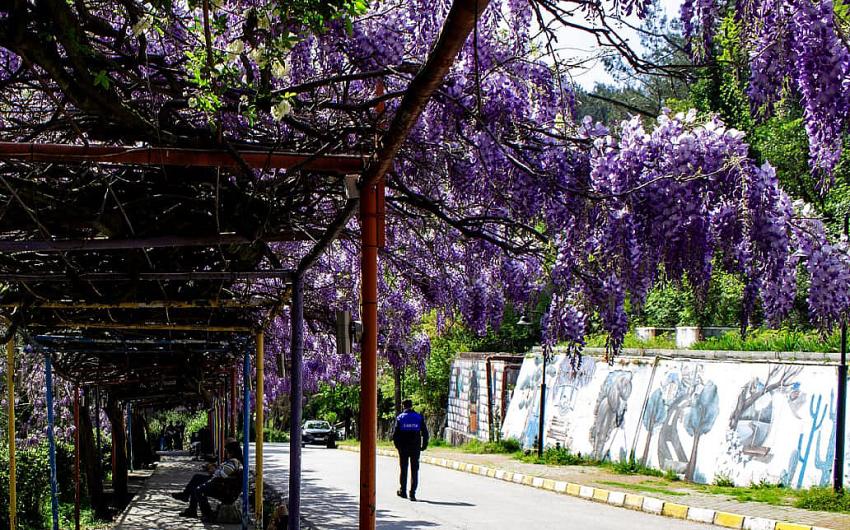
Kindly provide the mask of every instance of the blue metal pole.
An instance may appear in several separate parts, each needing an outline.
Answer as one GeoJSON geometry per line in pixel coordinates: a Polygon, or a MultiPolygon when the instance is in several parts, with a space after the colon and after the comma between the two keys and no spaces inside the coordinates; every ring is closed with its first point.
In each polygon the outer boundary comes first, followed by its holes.
{"type": "Polygon", "coordinates": [[[249,474],[249,457],[250,449],[249,445],[250,437],[250,397],[249,393],[250,389],[250,359],[248,351],[246,347],[243,360],[243,472],[242,495],[242,530],[248,530],[249,512],[248,492],[249,474]]]}
{"type": "Polygon", "coordinates": [[[52,522],[52,530],[59,530],[59,510],[57,492],[57,482],[56,449],[54,433],[54,412],[53,397],[52,366],[51,359],[49,354],[45,354],[45,371],[47,408],[48,430],[49,454],[51,500],[52,522]]]}
{"type": "Polygon", "coordinates": [[[127,414],[128,436],[129,458],[129,467],[130,471],[134,471],[133,443],[132,420],[132,404],[128,403],[127,408],[127,414]]]}
{"type": "Polygon", "coordinates": [[[301,457],[301,448],[302,434],[301,430],[302,414],[302,363],[304,343],[303,338],[303,277],[297,274],[292,283],[291,322],[291,389],[290,393],[291,407],[290,444],[289,503],[289,520],[288,529],[293,530],[300,530],[301,457]]]}

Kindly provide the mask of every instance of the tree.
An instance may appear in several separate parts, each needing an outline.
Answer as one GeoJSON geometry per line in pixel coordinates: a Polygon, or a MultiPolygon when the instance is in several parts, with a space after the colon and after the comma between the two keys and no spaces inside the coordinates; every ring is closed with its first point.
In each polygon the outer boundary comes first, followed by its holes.
{"type": "Polygon", "coordinates": [[[657,388],[650,396],[644,411],[644,415],[642,419],[643,425],[647,432],[647,437],[641,463],[647,465],[650,444],[656,427],[660,426],[666,418],[667,414],[666,404],[662,395],[661,388],[657,388]]]}
{"type": "Polygon", "coordinates": [[[713,426],[719,412],[717,388],[715,384],[709,381],[695,397],[684,420],[684,425],[687,433],[693,437],[693,443],[685,474],[686,480],[693,481],[696,469],[699,443],[701,436],[708,433],[713,426]]]}

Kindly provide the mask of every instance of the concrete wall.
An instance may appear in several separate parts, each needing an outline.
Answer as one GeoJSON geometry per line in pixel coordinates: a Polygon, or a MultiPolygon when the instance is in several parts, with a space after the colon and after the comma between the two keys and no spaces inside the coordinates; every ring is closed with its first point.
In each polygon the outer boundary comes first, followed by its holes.
{"type": "Polygon", "coordinates": [[[487,380],[487,366],[486,355],[470,354],[463,354],[460,358],[453,361],[450,379],[449,399],[445,435],[446,440],[454,444],[459,444],[474,438],[484,441],[490,440],[490,426],[489,411],[493,410],[494,439],[499,432],[516,377],[523,360],[523,356],[516,356],[513,360],[490,359],[492,407],[488,405],[487,380]]]}
{"type": "MultiPolygon", "coordinates": [[[[547,447],[559,443],[575,452],[601,459],[624,460],[631,456],[651,467],[672,470],[690,480],[709,483],[722,476],[742,486],[760,482],[783,483],[795,488],[830,484],[834,451],[837,368],[826,363],[768,362],[651,357],[644,352],[642,357],[621,357],[612,365],[590,355],[583,357],[581,364],[573,367],[564,355],[556,355],[547,365],[547,386],[544,440],[547,447]]],[[[502,429],[502,437],[519,439],[524,447],[532,447],[537,436],[542,365],[540,355],[525,357],[502,429]]],[[[850,454],[848,450],[844,482],[850,486],[850,454]]]]}

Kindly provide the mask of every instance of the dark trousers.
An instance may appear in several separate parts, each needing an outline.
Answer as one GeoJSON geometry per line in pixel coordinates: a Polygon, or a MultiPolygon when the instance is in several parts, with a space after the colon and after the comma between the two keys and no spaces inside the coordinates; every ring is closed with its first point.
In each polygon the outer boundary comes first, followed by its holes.
{"type": "Polygon", "coordinates": [[[408,470],[408,463],[409,463],[411,475],[410,488],[410,493],[415,493],[418,485],[418,476],[420,452],[418,451],[403,451],[399,450],[400,476],[400,485],[401,491],[406,491],[408,470]]]}
{"type": "Polygon", "coordinates": [[[196,514],[199,507],[203,515],[208,516],[212,515],[212,510],[208,500],[209,495],[216,496],[217,485],[213,480],[211,476],[206,474],[195,474],[187,485],[183,492],[190,494],[190,501],[188,511],[196,514]]]}

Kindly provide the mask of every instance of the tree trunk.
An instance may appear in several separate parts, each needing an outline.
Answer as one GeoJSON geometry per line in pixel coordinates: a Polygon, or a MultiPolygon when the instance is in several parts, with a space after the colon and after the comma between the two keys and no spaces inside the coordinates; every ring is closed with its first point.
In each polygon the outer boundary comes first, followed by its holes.
{"type": "Polygon", "coordinates": [[[402,411],[402,398],[401,379],[402,373],[401,369],[397,367],[393,367],[394,383],[394,392],[395,412],[398,416],[402,411]]]}
{"type": "Polygon", "coordinates": [[[128,470],[127,451],[126,428],[124,418],[123,409],[117,401],[110,398],[107,405],[106,413],[110,421],[112,434],[113,446],[113,460],[112,481],[114,496],[114,503],[117,507],[122,508],[129,498],[128,491],[128,470]]]}
{"type": "Polygon", "coordinates": [[[698,452],[698,447],[701,435],[698,431],[694,437],[693,445],[688,463],[686,470],[685,479],[692,482],[695,474],[696,461],[698,452]]]}
{"type": "Polygon", "coordinates": [[[86,392],[86,406],[81,407],[80,414],[80,451],[84,474],[86,487],[92,507],[98,517],[105,519],[108,515],[106,500],[104,494],[99,451],[95,443],[92,421],[88,404],[88,392],[86,392]]]}
{"type": "MultiPolygon", "coordinates": [[[[652,437],[653,431],[652,429],[648,429],[647,438],[641,461],[641,465],[647,465],[648,455],[652,437]]],[[[654,428],[654,425],[651,426],[654,428]]]]}

